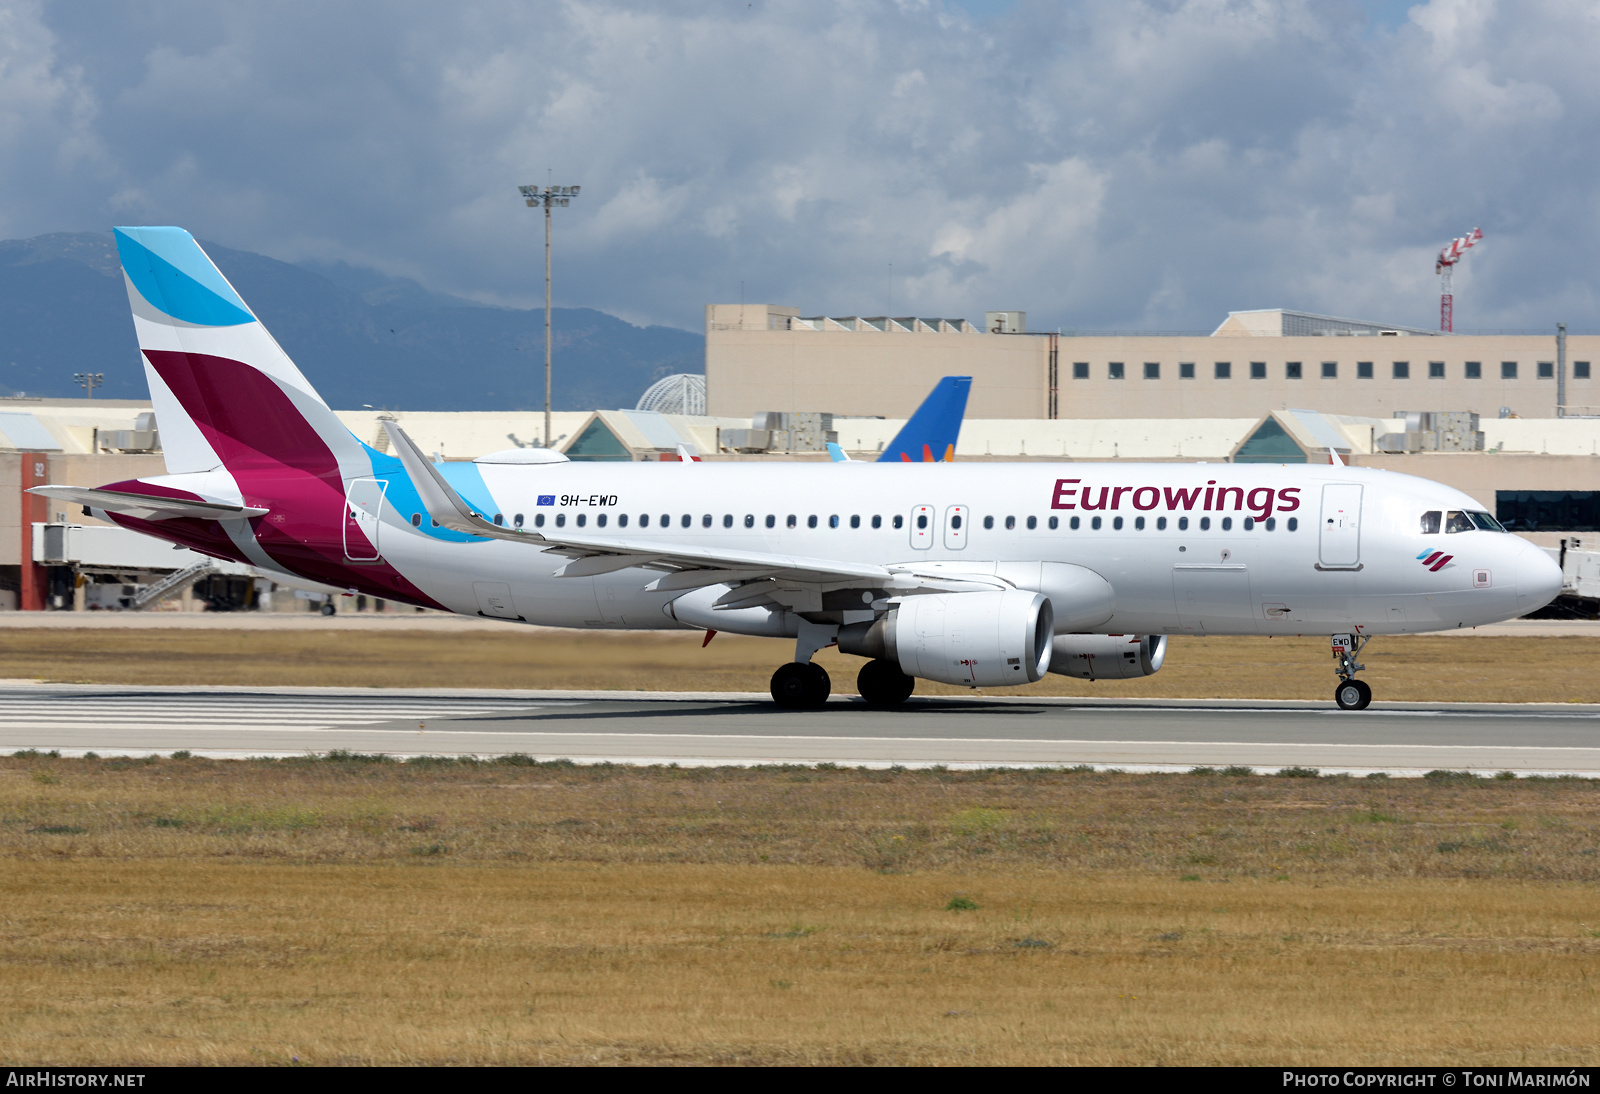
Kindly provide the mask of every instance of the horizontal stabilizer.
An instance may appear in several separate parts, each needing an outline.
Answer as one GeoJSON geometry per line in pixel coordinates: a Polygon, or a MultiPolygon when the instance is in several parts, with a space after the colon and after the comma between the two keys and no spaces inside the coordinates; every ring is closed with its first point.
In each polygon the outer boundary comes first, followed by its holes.
{"type": "Polygon", "coordinates": [[[47,485],[28,489],[29,493],[146,520],[161,520],[187,517],[211,520],[240,519],[265,515],[269,509],[234,504],[148,495],[64,485],[47,485]]]}

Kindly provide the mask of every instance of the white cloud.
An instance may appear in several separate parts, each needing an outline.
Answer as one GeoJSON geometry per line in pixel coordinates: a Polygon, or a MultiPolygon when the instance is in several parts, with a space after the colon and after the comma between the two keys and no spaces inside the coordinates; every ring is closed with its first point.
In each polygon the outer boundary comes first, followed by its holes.
{"type": "Polygon", "coordinates": [[[542,4],[218,5],[166,0],[118,9],[0,3],[0,229],[7,235],[94,228],[125,217],[184,223],[208,238],[289,258],[303,255],[363,262],[484,299],[534,301],[528,270],[541,236],[515,185],[545,179],[584,186],[582,197],[556,214],[560,300],[694,328],[704,303],[746,295],[837,314],[878,311],[891,262],[898,310],[974,317],[990,306],[1024,307],[1039,326],[1209,329],[1228,308],[1289,306],[1427,325],[1437,309],[1431,254],[1450,237],[1481,223],[1490,239],[1458,285],[1463,326],[1596,326],[1590,252],[1599,241],[1600,13],[1578,0],[1430,0],[1394,29],[1363,25],[1359,5],[1308,0],[1024,1],[977,24],[940,0],[888,3],[716,0],[690,7],[584,0],[542,4]]]}

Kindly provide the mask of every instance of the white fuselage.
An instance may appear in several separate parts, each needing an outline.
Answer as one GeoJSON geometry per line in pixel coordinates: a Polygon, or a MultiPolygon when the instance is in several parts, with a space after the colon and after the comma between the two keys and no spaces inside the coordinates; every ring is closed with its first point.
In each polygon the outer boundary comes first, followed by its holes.
{"type": "MultiPolygon", "coordinates": [[[[1095,571],[1115,589],[1115,611],[1100,633],[1210,634],[1405,633],[1470,627],[1523,615],[1559,592],[1560,572],[1547,555],[1518,537],[1489,530],[1423,534],[1421,516],[1428,511],[1479,510],[1481,505],[1455,489],[1414,477],[1371,469],[1315,465],[1106,463],[1102,464],[618,463],[479,465],[478,505],[534,531],[605,536],[815,559],[993,573],[995,563],[1044,561],[1074,564],[1095,571]]],[[[527,543],[473,539],[433,528],[426,512],[391,495],[382,515],[379,547],[385,560],[450,610],[556,626],[655,629],[679,626],[664,610],[683,591],[650,591],[660,572],[634,568],[593,576],[555,576],[568,561],[527,543]]]]}

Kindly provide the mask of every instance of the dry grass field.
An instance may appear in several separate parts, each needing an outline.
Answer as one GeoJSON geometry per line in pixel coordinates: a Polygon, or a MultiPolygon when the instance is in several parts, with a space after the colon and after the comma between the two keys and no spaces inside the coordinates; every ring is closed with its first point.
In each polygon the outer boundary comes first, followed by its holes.
{"type": "MultiPolygon", "coordinates": [[[[772,670],[792,656],[792,642],[720,634],[703,650],[699,632],[556,632],[507,626],[503,631],[468,631],[444,636],[426,631],[0,630],[0,676],[84,683],[467,687],[603,690],[766,691],[772,670]]],[[[1376,638],[1363,655],[1365,677],[1381,700],[1600,702],[1600,637],[1441,637],[1376,638]]],[[[1336,682],[1326,636],[1290,639],[1178,637],[1171,639],[1166,664],[1157,675],[1139,680],[1089,682],[1055,676],[1005,694],[1328,699],[1336,682]]],[[[830,671],[836,694],[853,693],[861,659],[825,650],[816,659],[830,671]]],[[[920,694],[949,694],[964,690],[919,681],[920,694]]]]}
{"type": "Polygon", "coordinates": [[[1600,1046],[1600,785],[1586,780],[1372,779],[1185,774],[624,768],[500,762],[66,760],[37,754],[0,761],[0,1063],[849,1063],[1590,1064],[1600,1046]]]}

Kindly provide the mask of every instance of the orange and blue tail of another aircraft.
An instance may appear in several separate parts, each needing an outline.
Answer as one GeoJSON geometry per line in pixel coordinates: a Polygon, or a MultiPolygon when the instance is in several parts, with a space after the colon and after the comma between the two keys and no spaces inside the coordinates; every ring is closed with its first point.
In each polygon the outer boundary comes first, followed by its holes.
{"type": "Polygon", "coordinates": [[[968,376],[946,376],[940,381],[882,453],[877,462],[952,462],[972,381],[968,376]]]}

